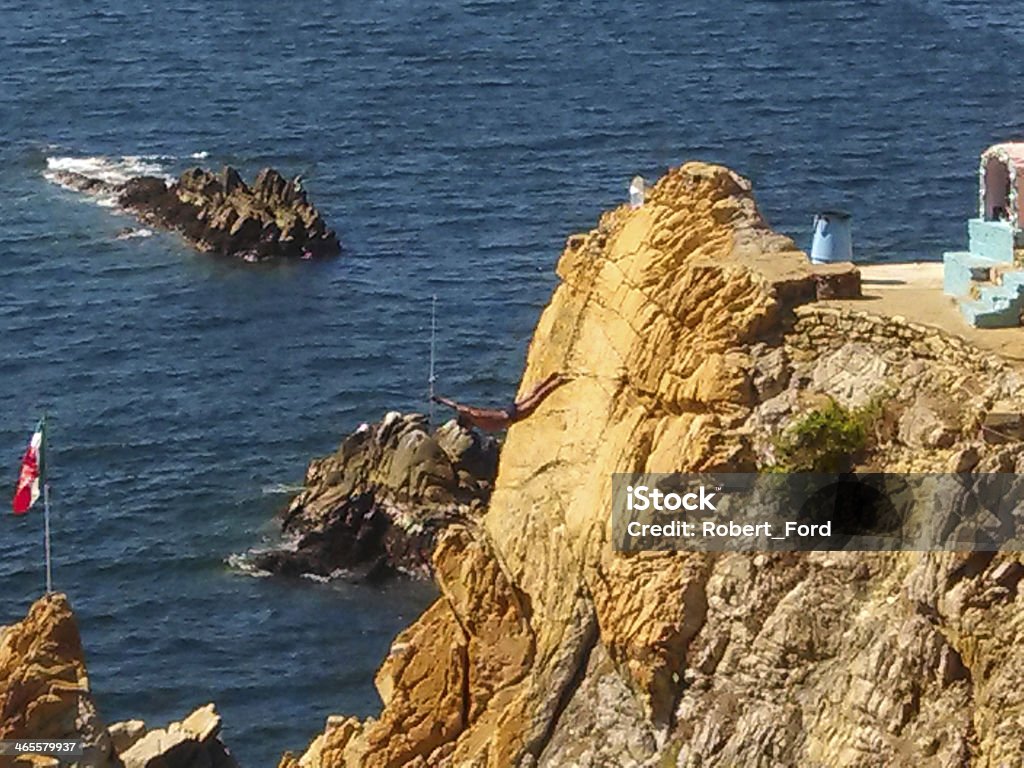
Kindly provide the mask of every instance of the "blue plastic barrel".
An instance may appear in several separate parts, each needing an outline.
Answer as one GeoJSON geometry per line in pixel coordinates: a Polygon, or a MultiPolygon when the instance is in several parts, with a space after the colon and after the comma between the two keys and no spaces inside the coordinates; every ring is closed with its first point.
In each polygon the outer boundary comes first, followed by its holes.
{"type": "Polygon", "coordinates": [[[814,219],[814,232],[810,258],[813,263],[828,263],[852,261],[852,242],[850,222],[851,216],[845,212],[833,210],[819,212],[814,219]]]}

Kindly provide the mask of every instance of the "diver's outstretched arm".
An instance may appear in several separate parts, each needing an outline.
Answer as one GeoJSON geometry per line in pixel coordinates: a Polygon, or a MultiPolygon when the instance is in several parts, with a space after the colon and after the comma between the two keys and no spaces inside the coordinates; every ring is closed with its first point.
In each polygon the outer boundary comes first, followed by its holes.
{"type": "Polygon", "coordinates": [[[435,402],[444,405],[458,411],[462,406],[456,402],[448,398],[438,395],[434,395],[430,398],[435,402]]]}

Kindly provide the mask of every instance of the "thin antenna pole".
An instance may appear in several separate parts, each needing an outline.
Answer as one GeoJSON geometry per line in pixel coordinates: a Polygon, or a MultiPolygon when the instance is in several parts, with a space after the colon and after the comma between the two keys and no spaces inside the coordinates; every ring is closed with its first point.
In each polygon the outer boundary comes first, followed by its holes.
{"type": "Polygon", "coordinates": [[[44,537],[46,580],[46,595],[52,594],[52,579],[51,556],[50,533],[49,492],[49,483],[44,483],[44,537]]]}
{"type": "Polygon", "coordinates": [[[435,386],[436,377],[435,372],[436,348],[436,318],[437,296],[435,293],[432,297],[431,320],[431,330],[430,353],[429,376],[428,382],[429,396],[428,409],[429,407],[429,425],[432,429],[434,422],[434,406],[435,386]]]}

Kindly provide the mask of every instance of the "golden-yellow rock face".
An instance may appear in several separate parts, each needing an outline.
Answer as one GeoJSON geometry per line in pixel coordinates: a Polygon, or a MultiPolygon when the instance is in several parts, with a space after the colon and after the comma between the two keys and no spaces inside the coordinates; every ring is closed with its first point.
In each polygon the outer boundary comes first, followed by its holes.
{"type": "MultiPolygon", "coordinates": [[[[78,626],[65,594],[53,593],[36,600],[22,621],[0,629],[0,739],[27,740],[73,739],[83,741],[83,753],[74,764],[83,768],[138,768],[142,766],[172,766],[180,768],[237,768],[237,764],[219,739],[221,721],[212,703],[200,708],[180,722],[147,732],[146,724],[137,720],[113,724],[108,731],[97,711],[90,689],[78,626]]],[[[54,768],[59,761],[51,756],[25,755],[0,764],[54,768]]]]}
{"type": "Polygon", "coordinates": [[[65,739],[82,738],[89,746],[89,757],[101,765],[110,753],[109,738],[92,701],[79,632],[66,597],[62,594],[51,594],[36,601],[23,621],[5,628],[0,636],[0,739],[41,738],[65,739]]]}
{"type": "Polygon", "coordinates": [[[0,738],[16,738],[29,736],[54,737],[73,732],[79,696],[89,692],[80,637],[64,595],[52,595],[35,603],[25,620],[6,629],[0,643],[0,703],[0,738]]]}
{"type": "MultiPolygon", "coordinates": [[[[611,474],[638,471],[752,470],[762,462],[769,399],[801,396],[800,387],[837,397],[875,385],[880,375],[858,380],[841,360],[879,357],[871,371],[902,371],[900,397],[910,401],[925,384],[966,412],[985,403],[948,390],[946,383],[983,374],[1002,398],[1020,383],[1004,368],[913,328],[887,342],[884,321],[794,311],[815,297],[807,260],[791,241],[770,231],[757,210],[747,182],[723,167],[692,163],[665,175],[638,209],[619,208],[604,215],[595,231],[570,237],[557,269],[562,282],[541,317],[529,350],[522,391],[558,370],[573,377],[532,415],[509,430],[490,507],[480,526],[451,529],[434,555],[442,597],[397,640],[376,681],[385,704],[380,717],[363,723],[335,717],[302,758],[282,761],[310,768],[389,766],[821,765],[1000,765],[1022,757],[1007,734],[1024,732],[1021,704],[1009,694],[1024,687],[1024,632],[1017,592],[1021,576],[1011,560],[918,555],[616,555],[609,546],[611,474]],[[818,349],[839,372],[815,383],[818,349]],[[943,357],[956,347],[955,364],[943,357]]],[[[967,423],[934,429],[930,422],[906,430],[936,443],[910,450],[892,444],[884,460],[906,469],[911,453],[931,467],[1015,466],[1021,448],[949,445],[967,439],[967,423]]]]}
{"type": "MultiPolygon", "coordinates": [[[[777,325],[783,308],[814,293],[802,252],[766,227],[749,195],[749,183],[724,168],[693,163],[664,177],[639,210],[620,208],[605,215],[594,232],[571,238],[557,270],[563,281],[541,319],[529,353],[523,388],[557,370],[574,377],[533,416],[509,430],[493,501],[481,530],[453,532],[434,557],[443,596],[398,642],[377,680],[385,703],[381,717],[357,731],[346,730],[348,763],[320,744],[322,765],[402,765],[415,753],[431,764],[514,766],[524,755],[538,752],[599,634],[646,701],[651,716],[668,722],[672,697],[661,692],[682,666],[687,640],[698,629],[704,608],[698,583],[707,566],[699,561],[668,570],[659,558],[614,559],[608,551],[606,529],[611,472],[639,469],[722,468],[744,460],[744,442],[729,430],[741,423],[752,399],[745,357],[735,350],[777,325]],[[680,596],[669,604],[653,603],[637,586],[641,583],[680,596]],[[417,714],[435,725],[431,730],[407,726],[417,714]],[[461,669],[463,685],[453,691],[451,675],[461,669]],[[408,658],[423,657],[422,668],[408,658]]],[[[305,762],[318,762],[312,749],[305,762]]]]}

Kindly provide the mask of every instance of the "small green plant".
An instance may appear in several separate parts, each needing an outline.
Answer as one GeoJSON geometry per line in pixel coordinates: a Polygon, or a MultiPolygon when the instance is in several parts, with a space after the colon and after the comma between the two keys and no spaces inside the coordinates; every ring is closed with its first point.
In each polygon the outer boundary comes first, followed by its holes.
{"type": "Polygon", "coordinates": [[[783,431],[774,441],[775,465],[767,469],[778,472],[808,472],[831,473],[847,471],[851,468],[857,456],[865,451],[868,446],[873,424],[878,417],[880,406],[874,400],[861,408],[849,409],[830,398],[827,403],[805,414],[783,431]]]}

